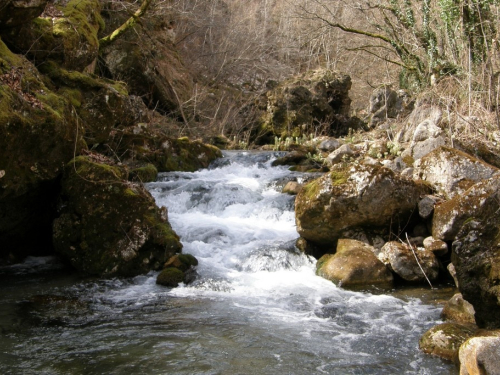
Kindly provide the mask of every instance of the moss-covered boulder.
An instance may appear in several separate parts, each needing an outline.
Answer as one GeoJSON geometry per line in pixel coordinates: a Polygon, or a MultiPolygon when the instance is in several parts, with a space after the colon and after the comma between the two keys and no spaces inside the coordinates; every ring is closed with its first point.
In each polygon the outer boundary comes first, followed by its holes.
{"type": "Polygon", "coordinates": [[[156,283],[163,286],[172,287],[176,287],[184,281],[184,272],[177,268],[171,267],[163,269],[157,277],[156,283]]]}
{"type": "Polygon", "coordinates": [[[424,353],[434,355],[449,360],[457,360],[460,346],[477,331],[477,327],[473,325],[469,325],[449,322],[451,323],[443,323],[433,327],[426,332],[421,338],[419,342],[419,347],[424,353]]]}
{"type": "Polygon", "coordinates": [[[62,198],[60,216],[54,221],[54,245],[57,251],[69,260],[74,267],[86,273],[107,276],[119,275],[132,276],[160,269],[168,258],[182,249],[179,239],[168,223],[165,208],[159,209],[151,195],[141,185],[127,181],[128,174],[126,168],[111,164],[101,156],[78,156],[67,165],[62,184],[62,198]]]}
{"type": "Polygon", "coordinates": [[[139,162],[152,164],[157,168],[158,172],[181,171],[194,171],[208,167],[213,160],[222,156],[221,152],[217,147],[203,143],[199,141],[192,141],[187,138],[171,138],[157,133],[153,130],[149,131],[146,125],[141,133],[134,132],[134,129],[125,129],[121,131],[117,131],[110,140],[109,145],[116,153],[121,155],[124,162],[134,163],[139,162]]]}
{"type": "Polygon", "coordinates": [[[147,183],[148,182],[153,182],[157,180],[158,174],[158,170],[153,164],[149,164],[149,163],[142,166],[131,169],[129,175],[129,180],[137,182],[147,183]]]}
{"type": "Polygon", "coordinates": [[[169,258],[164,267],[164,268],[158,275],[156,281],[157,284],[169,287],[177,287],[181,283],[189,284],[191,282],[196,278],[196,273],[195,268],[198,264],[198,260],[191,254],[177,254],[169,258]]]}
{"type": "Polygon", "coordinates": [[[11,52],[0,39],[0,243],[0,258],[7,256],[18,258],[35,249],[51,248],[51,242],[48,235],[54,213],[52,206],[56,199],[57,189],[57,179],[62,172],[64,166],[77,152],[86,147],[83,137],[83,128],[66,97],[54,91],[35,66],[24,57],[11,52]]]}
{"type": "Polygon", "coordinates": [[[55,3],[41,16],[16,28],[12,28],[3,33],[3,37],[10,48],[19,53],[24,54],[38,65],[49,59],[55,60],[65,68],[71,70],[82,71],[97,58],[99,51],[98,34],[99,30],[104,28],[104,24],[100,15],[101,5],[98,0],[65,0],[55,3]]]}
{"type": "Polygon", "coordinates": [[[57,92],[67,98],[84,126],[84,135],[88,146],[107,142],[111,132],[118,128],[126,128],[149,119],[148,111],[141,98],[134,96],[129,96],[126,86],[122,83],[89,74],[66,70],[53,61],[47,61],[40,68],[41,72],[51,79],[57,87],[57,92]]]}
{"type": "MultiPolygon", "coordinates": [[[[488,193],[477,196],[477,212],[471,212],[470,218],[464,223],[452,245],[452,261],[456,270],[456,275],[463,298],[472,304],[474,308],[476,321],[479,327],[494,329],[500,328],[500,208],[500,194],[498,178],[494,178],[480,184],[483,192],[488,193]]],[[[471,204],[475,203],[472,198],[471,204]]]]}
{"type": "Polygon", "coordinates": [[[44,10],[49,0],[0,0],[0,30],[10,28],[24,24],[39,16],[44,10]]]}
{"type": "Polygon", "coordinates": [[[332,281],[337,285],[346,288],[358,288],[362,287],[375,286],[388,288],[392,287],[393,277],[390,271],[374,254],[374,249],[370,246],[359,241],[350,239],[342,239],[338,241],[337,252],[333,255],[327,254],[318,260],[316,274],[322,277],[332,281]]]}
{"type": "Polygon", "coordinates": [[[281,82],[269,91],[261,98],[259,106],[262,112],[259,120],[260,125],[258,130],[260,141],[264,143],[274,143],[274,137],[298,137],[304,134],[313,133],[315,128],[321,125],[326,126],[328,131],[337,134],[342,134],[347,132],[349,125],[348,115],[351,101],[348,95],[351,85],[351,80],[349,76],[326,69],[317,69],[281,82]]]}
{"type": "Polygon", "coordinates": [[[297,229],[300,235],[310,242],[327,247],[336,241],[344,231],[357,228],[378,228],[385,227],[399,223],[404,226],[416,209],[420,196],[430,192],[426,185],[403,178],[387,168],[367,165],[353,165],[348,167],[337,165],[332,171],[304,186],[297,196],[296,201],[296,219],[297,229]]]}

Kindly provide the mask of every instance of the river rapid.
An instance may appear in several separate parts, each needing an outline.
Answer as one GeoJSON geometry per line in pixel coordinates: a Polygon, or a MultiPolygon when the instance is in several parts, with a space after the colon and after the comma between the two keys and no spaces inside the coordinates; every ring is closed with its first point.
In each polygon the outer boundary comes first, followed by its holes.
{"type": "Polygon", "coordinates": [[[55,257],[29,258],[22,264],[0,268],[0,374],[345,374],[457,374],[454,365],[420,353],[417,341],[427,329],[438,323],[442,304],[451,291],[431,291],[425,287],[394,291],[389,294],[347,291],[315,275],[315,260],[298,252],[295,247],[294,197],[279,192],[283,183],[291,179],[302,179],[305,175],[288,171],[286,167],[271,167],[271,163],[279,154],[271,152],[227,152],[208,169],[192,173],[162,173],[158,181],[147,186],[159,205],[168,207],[169,220],[184,245],[183,252],[192,254],[199,259],[196,282],[173,289],[157,286],[155,273],[128,279],[103,280],[76,275],[55,257]]]}

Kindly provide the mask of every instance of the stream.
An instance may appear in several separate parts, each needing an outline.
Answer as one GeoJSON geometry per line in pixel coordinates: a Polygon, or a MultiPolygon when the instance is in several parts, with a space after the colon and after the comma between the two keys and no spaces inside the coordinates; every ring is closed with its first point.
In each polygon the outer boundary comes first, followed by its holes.
{"type": "Polygon", "coordinates": [[[425,331],[439,322],[443,302],[451,296],[452,289],[430,290],[424,286],[393,291],[387,294],[347,291],[315,275],[315,260],[299,252],[295,247],[294,197],[279,192],[285,181],[304,178],[304,174],[291,172],[285,167],[270,167],[278,152],[233,152],[227,152],[208,169],[192,173],[178,172],[160,174],[159,180],[146,186],[159,204],[168,207],[169,222],[182,239],[184,253],[193,254],[199,260],[198,277],[192,284],[172,289],[155,285],[157,272],[128,279],[101,279],[76,275],[55,257],[29,257],[21,264],[0,268],[0,374],[332,374],[457,374],[454,364],[422,354],[418,348],[418,340],[425,331]]]}

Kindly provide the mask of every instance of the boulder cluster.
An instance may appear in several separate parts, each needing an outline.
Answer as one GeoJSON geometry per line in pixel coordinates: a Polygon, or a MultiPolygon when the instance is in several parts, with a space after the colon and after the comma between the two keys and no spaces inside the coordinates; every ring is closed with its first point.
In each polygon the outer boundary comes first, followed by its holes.
{"type": "Polygon", "coordinates": [[[446,323],[435,327],[425,334],[420,343],[422,350],[449,359],[470,360],[472,354],[499,359],[498,347],[500,323],[500,184],[499,156],[494,152],[496,132],[487,143],[458,140],[448,130],[455,127],[450,118],[443,119],[442,109],[423,100],[408,102],[408,96],[386,87],[375,92],[372,98],[372,114],[364,132],[349,132],[348,136],[335,138],[321,137],[305,142],[302,151],[298,148],[275,164],[290,163],[295,170],[321,172],[321,176],[307,183],[288,185],[287,193],[296,194],[296,223],[300,237],[296,244],[301,250],[317,258],[317,274],[345,288],[366,289],[373,287],[388,288],[403,284],[436,284],[453,279],[459,291],[445,307],[443,314],[446,323]]]}
{"type": "MultiPolygon", "coordinates": [[[[68,0],[53,2],[46,0],[1,0],[0,9],[0,263],[17,262],[28,255],[42,255],[56,251],[81,272],[103,276],[132,276],[162,269],[165,263],[182,249],[179,238],[169,225],[166,207],[159,208],[142,183],[155,180],[158,173],[176,170],[191,171],[204,167],[221,155],[218,148],[199,142],[170,136],[171,120],[146,105],[141,88],[126,80],[116,64],[116,56],[120,48],[127,53],[134,53],[133,49],[125,47],[126,39],[101,50],[98,39],[110,31],[104,20],[106,13],[102,2],[97,0],[68,0]],[[98,60],[102,66],[108,60],[108,74],[94,74],[98,60]]],[[[148,89],[159,87],[154,94],[166,109],[175,99],[173,93],[167,101],[166,83],[171,79],[163,69],[157,69],[154,76],[149,77],[148,89]]],[[[136,66],[136,70],[151,71],[144,67],[136,66]]]]}

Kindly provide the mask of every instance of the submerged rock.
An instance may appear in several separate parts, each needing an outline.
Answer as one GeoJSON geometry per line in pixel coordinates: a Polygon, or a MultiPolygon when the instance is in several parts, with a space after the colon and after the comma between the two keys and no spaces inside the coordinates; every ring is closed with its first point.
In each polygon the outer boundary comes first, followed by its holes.
{"type": "Polygon", "coordinates": [[[393,278],[392,274],[389,270],[374,254],[374,249],[370,246],[359,241],[348,239],[342,239],[338,241],[336,254],[327,254],[318,260],[317,265],[317,275],[332,281],[339,286],[346,288],[353,288],[364,287],[374,285],[388,288],[392,287],[393,278]]]}
{"type": "Polygon", "coordinates": [[[101,157],[97,160],[91,156],[80,156],[68,163],[62,183],[62,203],[60,215],[54,222],[54,245],[57,251],[70,261],[74,267],[86,273],[107,276],[132,276],[160,269],[168,258],[181,250],[182,246],[177,235],[171,228],[167,220],[166,209],[157,207],[153,198],[141,185],[127,181],[127,172],[125,168],[114,165],[104,164],[101,157]]]}

